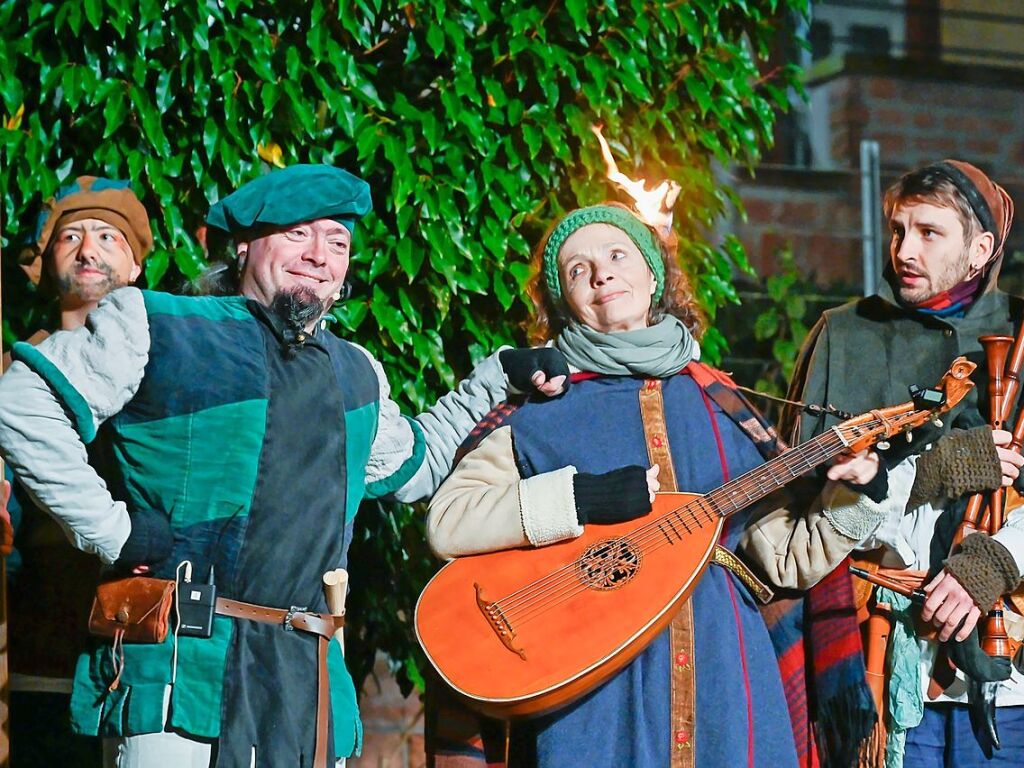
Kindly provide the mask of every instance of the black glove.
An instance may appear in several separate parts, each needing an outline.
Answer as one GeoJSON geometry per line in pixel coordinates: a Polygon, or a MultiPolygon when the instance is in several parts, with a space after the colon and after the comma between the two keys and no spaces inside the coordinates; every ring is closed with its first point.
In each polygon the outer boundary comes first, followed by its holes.
{"type": "Polygon", "coordinates": [[[582,526],[588,523],[607,524],[629,521],[651,512],[650,494],[644,467],[633,465],[597,475],[578,472],[573,478],[574,492],[578,521],[582,526]]]}
{"type": "Polygon", "coordinates": [[[117,570],[124,572],[141,565],[147,565],[154,571],[171,556],[174,544],[174,535],[166,515],[158,511],[147,509],[141,509],[130,513],[131,532],[121,549],[120,555],[114,565],[117,570]]]}
{"type": "Polygon", "coordinates": [[[563,391],[567,391],[570,385],[569,368],[563,353],[552,347],[542,347],[540,348],[519,348],[503,350],[499,354],[499,360],[512,388],[516,393],[533,394],[539,391],[530,379],[539,371],[543,372],[548,380],[558,376],[566,376],[563,391]]]}
{"type": "Polygon", "coordinates": [[[880,461],[878,470],[874,478],[866,484],[858,484],[848,481],[843,481],[847,486],[856,492],[866,496],[878,505],[887,498],[889,490],[888,475],[888,470],[887,465],[884,459],[880,457],[880,461]]]}
{"type": "Polygon", "coordinates": [[[1000,682],[1009,679],[1011,672],[1011,664],[1010,659],[1002,657],[992,657],[985,653],[980,646],[980,642],[978,629],[976,626],[964,641],[956,641],[954,637],[947,642],[947,649],[951,660],[964,674],[977,682],[1000,682]]]}

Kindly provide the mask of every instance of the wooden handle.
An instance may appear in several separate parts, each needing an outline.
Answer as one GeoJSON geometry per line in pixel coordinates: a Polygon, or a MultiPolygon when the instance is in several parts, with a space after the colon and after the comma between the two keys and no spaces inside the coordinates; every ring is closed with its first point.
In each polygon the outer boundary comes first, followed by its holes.
{"type": "MultiPolygon", "coordinates": [[[[346,611],[346,603],[348,580],[348,572],[344,569],[336,569],[325,573],[322,578],[325,596],[329,612],[335,616],[344,616],[346,611]]],[[[335,632],[335,636],[344,652],[343,628],[338,628],[335,632]]]]}

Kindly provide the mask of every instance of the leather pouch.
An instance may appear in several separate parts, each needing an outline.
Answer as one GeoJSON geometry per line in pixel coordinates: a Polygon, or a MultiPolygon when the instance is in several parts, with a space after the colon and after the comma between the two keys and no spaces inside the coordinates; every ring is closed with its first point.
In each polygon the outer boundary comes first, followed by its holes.
{"type": "Polygon", "coordinates": [[[118,642],[131,643],[161,643],[167,638],[170,615],[174,599],[175,581],[139,576],[132,576],[98,584],[89,619],[89,631],[94,635],[113,638],[118,642]]]}

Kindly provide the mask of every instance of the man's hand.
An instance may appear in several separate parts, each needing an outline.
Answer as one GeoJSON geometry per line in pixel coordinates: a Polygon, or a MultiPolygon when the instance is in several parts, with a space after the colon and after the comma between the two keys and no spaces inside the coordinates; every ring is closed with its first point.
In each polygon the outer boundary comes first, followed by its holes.
{"type": "Polygon", "coordinates": [[[955,639],[959,642],[963,642],[975,627],[981,615],[982,611],[961,584],[946,571],[942,571],[923,589],[928,595],[922,610],[922,619],[932,624],[939,632],[939,641],[946,641],[956,632],[955,639]]]}
{"type": "Polygon", "coordinates": [[[3,480],[0,489],[0,556],[7,557],[12,553],[14,540],[14,531],[7,504],[11,494],[11,485],[9,481],[3,480]]]}
{"type": "Polygon", "coordinates": [[[1024,455],[1011,450],[1008,447],[1012,441],[1012,433],[1005,430],[992,430],[992,437],[996,447],[996,452],[999,458],[1002,477],[1002,485],[1008,487],[1016,481],[1024,464],[1024,455]]]}
{"type": "Polygon", "coordinates": [[[843,481],[857,485],[865,485],[871,482],[878,473],[880,465],[879,455],[871,449],[864,449],[854,454],[844,454],[838,457],[827,472],[827,477],[834,481],[843,481]]]}
{"type": "Polygon", "coordinates": [[[499,353],[499,360],[508,379],[510,387],[518,393],[529,394],[536,392],[552,397],[559,395],[568,390],[570,384],[569,375],[569,368],[564,356],[560,351],[551,347],[527,348],[506,349],[499,353]]]}

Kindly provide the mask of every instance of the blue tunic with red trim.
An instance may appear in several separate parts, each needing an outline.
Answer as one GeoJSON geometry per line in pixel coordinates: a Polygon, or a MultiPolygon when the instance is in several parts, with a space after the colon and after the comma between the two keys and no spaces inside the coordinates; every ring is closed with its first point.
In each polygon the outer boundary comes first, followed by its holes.
{"type": "MultiPolygon", "coordinates": [[[[516,740],[518,749],[536,752],[512,757],[512,764],[612,766],[666,768],[675,749],[696,749],[696,766],[768,766],[782,768],[798,764],[789,716],[773,645],[753,597],[732,572],[714,565],[707,570],[692,595],[695,637],[696,725],[685,746],[672,730],[670,707],[671,654],[668,631],[663,632],[634,661],[611,680],[567,708],[522,726],[532,732],[516,740]]],[[[572,465],[580,472],[603,473],[629,464],[649,465],[638,395],[642,378],[603,377],[578,381],[563,398],[525,404],[508,417],[520,473],[524,478],[572,465]]],[[[750,438],[685,374],[663,381],[665,415],[679,491],[706,493],[739,475],[764,462],[750,438]]],[[[743,511],[728,520],[720,544],[734,551],[747,516],[743,511]]]]}

